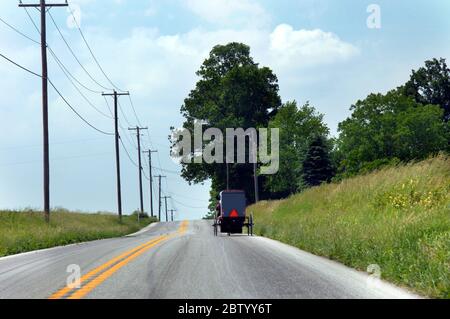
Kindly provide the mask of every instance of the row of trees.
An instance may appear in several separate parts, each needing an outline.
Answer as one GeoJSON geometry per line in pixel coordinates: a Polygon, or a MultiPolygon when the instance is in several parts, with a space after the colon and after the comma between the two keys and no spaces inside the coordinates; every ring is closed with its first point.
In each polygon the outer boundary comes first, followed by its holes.
{"type": "MultiPolygon", "coordinates": [[[[280,129],[280,168],[278,174],[259,177],[260,199],[282,198],[312,186],[375,169],[383,165],[420,159],[441,151],[448,151],[450,134],[449,124],[450,112],[450,71],[444,59],[426,61],[425,66],[412,72],[409,82],[385,94],[372,94],[351,106],[352,115],[338,125],[338,138],[330,138],[329,130],[321,115],[308,103],[299,107],[294,100],[282,104],[276,75],[268,67],[261,67],[250,57],[250,47],[240,43],[215,46],[197,73],[200,79],[185,101],[180,111],[186,119],[183,126],[192,130],[195,119],[206,123],[204,129],[214,127],[224,130],[229,127],[251,128],[267,127],[280,129]]],[[[222,164],[192,164],[183,164],[182,175],[188,182],[199,183],[212,179],[211,209],[218,192],[226,188],[226,166],[222,164]]],[[[230,188],[245,190],[249,199],[254,200],[252,164],[229,164],[230,188]]]]}
{"type": "Polygon", "coordinates": [[[409,81],[402,86],[390,91],[386,94],[371,94],[365,99],[357,102],[351,108],[352,116],[339,124],[339,136],[336,142],[335,150],[339,176],[353,175],[363,171],[371,170],[387,163],[404,162],[422,159],[437,152],[449,150],[450,86],[450,71],[444,59],[435,59],[425,62],[425,66],[412,73],[409,81]]]}

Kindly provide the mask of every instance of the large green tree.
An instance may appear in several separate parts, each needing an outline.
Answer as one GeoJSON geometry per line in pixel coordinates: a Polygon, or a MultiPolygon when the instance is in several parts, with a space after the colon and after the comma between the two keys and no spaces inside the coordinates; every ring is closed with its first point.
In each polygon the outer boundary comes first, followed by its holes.
{"type": "Polygon", "coordinates": [[[436,105],[423,105],[417,102],[412,98],[404,95],[401,90],[392,90],[385,95],[379,94],[370,94],[365,100],[361,100],[351,107],[352,116],[339,124],[338,152],[341,159],[340,171],[349,174],[355,174],[370,163],[376,161],[397,159],[403,161],[409,161],[415,159],[421,159],[439,151],[446,149],[449,136],[446,122],[442,121],[443,109],[436,105]]]}
{"type": "MultiPolygon", "coordinates": [[[[250,128],[267,127],[270,120],[276,113],[281,104],[281,100],[278,94],[278,80],[274,73],[267,67],[261,67],[251,58],[250,49],[247,45],[240,43],[229,43],[229,44],[215,46],[196,74],[199,78],[194,89],[190,93],[181,109],[181,114],[186,118],[183,127],[192,131],[195,120],[205,122],[204,129],[212,127],[219,128],[225,133],[225,128],[250,128]]],[[[212,179],[212,188],[211,193],[212,197],[219,191],[226,188],[226,168],[224,164],[188,163],[182,165],[182,175],[187,181],[197,183],[203,182],[208,179],[212,179]]],[[[251,164],[229,164],[230,174],[230,188],[245,189],[249,200],[253,200],[253,168],[251,164]]]]}
{"type": "Polygon", "coordinates": [[[418,69],[417,71],[413,70],[409,81],[401,88],[405,95],[412,96],[418,103],[438,105],[444,110],[443,114],[445,122],[450,119],[450,70],[447,65],[445,59],[434,59],[425,62],[425,66],[418,69]]]}
{"type": "Polygon", "coordinates": [[[329,146],[324,136],[318,135],[313,138],[309,146],[302,164],[302,176],[303,182],[307,187],[317,186],[325,182],[330,182],[334,174],[334,170],[330,154],[329,146]]]}
{"type": "Polygon", "coordinates": [[[302,163],[304,159],[310,143],[313,138],[318,135],[324,136],[328,135],[329,130],[323,120],[323,115],[318,113],[315,109],[307,103],[299,108],[296,101],[285,103],[278,111],[276,116],[270,122],[269,127],[280,129],[280,155],[279,170],[277,174],[268,176],[265,186],[272,196],[279,198],[286,197],[301,190],[304,184],[302,180],[302,163]]]}

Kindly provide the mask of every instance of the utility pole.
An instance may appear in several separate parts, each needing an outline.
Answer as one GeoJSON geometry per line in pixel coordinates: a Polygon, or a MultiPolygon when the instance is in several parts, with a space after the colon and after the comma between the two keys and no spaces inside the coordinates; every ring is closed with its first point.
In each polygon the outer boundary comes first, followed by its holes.
{"type": "Polygon", "coordinates": [[[230,164],[226,163],[226,189],[229,190],[229,165],[230,164]]]}
{"type": "Polygon", "coordinates": [[[116,166],[116,180],[118,212],[119,220],[122,221],[122,210],[121,189],[121,184],[120,161],[120,152],[119,141],[120,137],[119,133],[118,110],[118,96],[122,96],[129,95],[129,92],[123,93],[117,93],[114,89],[113,93],[103,93],[102,96],[114,96],[114,114],[115,136],[115,144],[116,166]]]}
{"type": "Polygon", "coordinates": [[[152,158],[151,154],[157,152],[157,150],[150,150],[150,149],[147,151],[142,152],[144,153],[148,153],[149,159],[149,173],[150,179],[149,177],[150,183],[150,205],[151,217],[155,216],[154,215],[153,206],[153,184],[152,165],[152,158]]]}
{"type": "Polygon", "coordinates": [[[161,222],[161,179],[166,177],[167,176],[157,175],[159,176],[154,176],[157,177],[159,180],[159,200],[158,217],[159,221],[161,222]]]}
{"type": "Polygon", "coordinates": [[[145,130],[149,129],[147,127],[143,128],[137,126],[134,128],[129,128],[128,130],[132,131],[136,131],[138,148],[138,162],[139,180],[140,200],[140,207],[141,213],[144,213],[143,194],[142,181],[142,172],[141,155],[140,136],[141,136],[140,132],[141,130],[145,130]]]}
{"type": "Polygon", "coordinates": [[[165,201],[165,208],[166,222],[168,222],[168,214],[167,203],[167,199],[172,197],[170,196],[165,196],[163,197],[165,201]]]}
{"type": "Polygon", "coordinates": [[[63,4],[46,4],[45,0],[40,0],[40,4],[26,4],[20,3],[18,7],[29,7],[40,8],[41,18],[41,28],[40,32],[41,36],[41,49],[42,71],[42,108],[43,130],[43,169],[44,203],[44,211],[45,219],[47,223],[50,221],[50,175],[49,152],[49,140],[48,117],[48,79],[47,56],[46,29],[46,7],[61,7],[68,6],[67,2],[63,4]]]}
{"type": "Polygon", "coordinates": [[[256,204],[259,200],[259,189],[258,178],[257,167],[257,163],[254,163],[254,180],[255,198],[255,202],[256,204]]]}
{"type": "Polygon", "coordinates": [[[171,220],[173,223],[174,219],[174,212],[178,210],[171,209],[169,210],[171,213],[171,220]]]}

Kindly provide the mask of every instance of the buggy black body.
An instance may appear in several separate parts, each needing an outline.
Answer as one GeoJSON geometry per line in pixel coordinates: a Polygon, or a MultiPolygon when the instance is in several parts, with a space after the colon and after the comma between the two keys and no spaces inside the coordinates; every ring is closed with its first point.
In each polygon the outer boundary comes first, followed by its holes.
{"type": "Polygon", "coordinates": [[[245,192],[240,190],[229,190],[225,191],[222,191],[219,196],[219,206],[218,204],[219,211],[214,224],[215,229],[214,231],[217,236],[217,227],[220,227],[220,233],[226,233],[229,235],[234,234],[242,234],[244,226],[248,228],[248,234],[252,234],[253,220],[252,216],[246,217],[246,204],[247,204],[245,192]]]}

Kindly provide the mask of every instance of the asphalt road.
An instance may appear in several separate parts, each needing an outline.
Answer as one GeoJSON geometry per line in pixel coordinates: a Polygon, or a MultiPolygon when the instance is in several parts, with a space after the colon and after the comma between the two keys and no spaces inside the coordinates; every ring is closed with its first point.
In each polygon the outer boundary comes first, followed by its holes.
{"type": "Polygon", "coordinates": [[[334,262],[268,239],[242,235],[214,237],[210,220],[156,224],[138,234],[127,237],[97,241],[0,258],[0,298],[178,298],[183,299],[206,298],[269,298],[416,298],[413,294],[389,284],[375,280],[364,273],[356,271],[334,262]],[[75,273],[67,271],[69,265],[78,265],[81,272],[81,287],[73,289],[66,287],[68,277],[75,273]]]}

